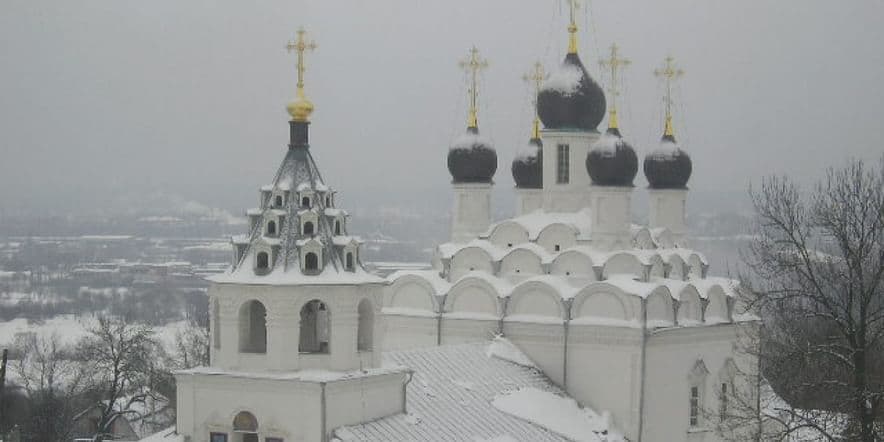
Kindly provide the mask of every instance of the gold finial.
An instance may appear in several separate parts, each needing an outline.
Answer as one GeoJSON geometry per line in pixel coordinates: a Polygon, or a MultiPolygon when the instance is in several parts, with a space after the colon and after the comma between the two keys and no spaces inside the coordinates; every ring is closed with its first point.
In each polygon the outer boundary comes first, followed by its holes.
{"type": "Polygon", "coordinates": [[[568,54],[577,54],[577,31],[578,29],[576,23],[576,10],[580,7],[579,0],[566,0],[569,5],[569,14],[570,20],[568,28],[569,36],[569,41],[568,54]]]}
{"type": "Polygon", "coordinates": [[[550,76],[545,71],[541,63],[538,60],[533,66],[533,70],[523,75],[522,78],[525,82],[529,81],[534,83],[534,95],[533,103],[535,114],[533,121],[532,134],[532,139],[540,139],[540,121],[537,112],[537,98],[540,92],[542,86],[542,82],[550,76]]]}
{"type": "Polygon", "coordinates": [[[297,52],[297,62],[296,67],[298,76],[296,96],[296,100],[287,105],[287,111],[292,116],[292,121],[307,122],[310,115],[314,109],[312,102],[306,98],[304,91],[304,74],[305,70],[304,55],[305,51],[311,51],[318,48],[314,41],[307,41],[306,37],[306,31],[302,28],[297,29],[297,41],[289,41],[286,46],[287,52],[297,52]]]}
{"type": "Polygon", "coordinates": [[[655,76],[663,78],[666,84],[666,94],[664,98],[666,108],[665,111],[664,136],[674,136],[672,124],[672,85],[674,81],[684,75],[684,70],[675,67],[673,56],[667,56],[664,61],[664,64],[662,68],[655,69],[654,74],[655,76]]]}
{"type": "Polygon", "coordinates": [[[619,57],[619,48],[616,43],[611,45],[609,58],[599,60],[602,68],[610,69],[610,82],[608,90],[610,96],[609,119],[609,128],[615,129],[618,128],[617,108],[616,99],[619,95],[618,78],[618,71],[622,68],[627,67],[632,61],[619,57]]]}
{"type": "Polygon", "coordinates": [[[468,128],[478,129],[477,116],[477,98],[478,94],[477,87],[478,80],[477,76],[479,71],[488,67],[488,61],[479,58],[479,51],[474,45],[470,50],[470,57],[459,62],[459,66],[470,74],[470,86],[468,90],[470,101],[468,120],[468,128]]]}

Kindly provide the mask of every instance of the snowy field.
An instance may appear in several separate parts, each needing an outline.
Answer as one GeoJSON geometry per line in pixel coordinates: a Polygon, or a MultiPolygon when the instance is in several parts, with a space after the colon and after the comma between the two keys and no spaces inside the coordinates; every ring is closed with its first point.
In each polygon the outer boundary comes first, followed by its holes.
{"type": "MultiPolygon", "coordinates": [[[[98,321],[93,317],[79,317],[71,315],[62,315],[43,321],[31,321],[21,318],[0,322],[0,348],[10,348],[18,334],[35,333],[39,336],[49,336],[53,333],[57,333],[62,343],[68,345],[74,345],[89,332],[86,330],[98,321]]],[[[176,334],[179,330],[183,330],[187,325],[187,321],[175,321],[160,327],[155,327],[156,336],[164,345],[167,349],[171,349],[174,344],[176,334]]]]}

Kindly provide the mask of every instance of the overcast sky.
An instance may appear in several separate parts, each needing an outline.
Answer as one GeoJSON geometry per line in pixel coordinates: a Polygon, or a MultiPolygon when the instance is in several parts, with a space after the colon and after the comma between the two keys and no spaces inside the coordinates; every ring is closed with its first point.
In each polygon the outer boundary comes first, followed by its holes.
{"type": "MultiPolygon", "coordinates": [[[[527,141],[532,114],[529,89],[520,77],[537,59],[550,66],[562,60],[566,47],[566,8],[557,0],[334,1],[104,0],[4,0],[0,11],[0,209],[54,204],[91,208],[110,198],[163,190],[225,208],[255,202],[258,186],[269,181],[284,153],[288,132],[285,105],[294,95],[294,57],[284,52],[285,43],[302,24],[320,47],[308,57],[307,92],[316,107],[311,128],[312,149],[328,181],[347,195],[442,194],[448,191],[450,178],[444,163],[448,145],[466,124],[466,81],[456,64],[474,44],[491,63],[481,82],[480,130],[494,141],[499,155],[497,187],[513,187],[509,166],[514,151],[527,141]]],[[[849,156],[874,158],[882,153],[884,93],[884,3],[880,0],[825,1],[595,0],[580,15],[580,55],[594,77],[601,80],[597,60],[614,41],[631,61],[621,102],[621,128],[642,155],[656,145],[661,132],[662,88],[651,72],[670,53],[686,72],[677,90],[676,136],[695,161],[691,188],[725,192],[744,191],[751,180],[777,172],[810,179],[849,156]]],[[[636,185],[647,185],[640,172],[636,185]]]]}

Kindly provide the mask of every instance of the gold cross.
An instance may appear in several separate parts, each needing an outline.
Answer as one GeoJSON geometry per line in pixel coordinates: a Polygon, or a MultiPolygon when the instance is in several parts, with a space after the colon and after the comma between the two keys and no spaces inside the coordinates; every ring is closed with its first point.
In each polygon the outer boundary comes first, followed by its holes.
{"type": "Polygon", "coordinates": [[[672,85],[674,81],[684,75],[684,70],[675,67],[673,56],[667,56],[664,60],[664,64],[662,68],[654,69],[654,75],[663,78],[666,84],[666,94],[664,98],[666,107],[665,116],[664,136],[673,136],[671,105],[672,107],[672,85]]]}
{"type": "Polygon", "coordinates": [[[287,52],[297,52],[297,67],[298,81],[297,86],[299,93],[302,93],[304,85],[304,74],[305,70],[304,55],[305,51],[311,51],[317,48],[317,46],[314,41],[307,41],[305,37],[306,32],[302,27],[297,30],[297,41],[289,41],[286,46],[287,52]]]}
{"type": "Polygon", "coordinates": [[[619,57],[619,47],[615,44],[611,45],[609,58],[599,60],[602,68],[610,69],[610,82],[608,90],[611,98],[609,124],[609,128],[618,128],[617,111],[616,99],[619,95],[618,79],[617,75],[619,70],[626,67],[631,64],[630,60],[619,57]]]}
{"type": "Polygon", "coordinates": [[[532,138],[540,139],[539,128],[540,122],[537,113],[537,98],[542,86],[542,82],[550,76],[545,71],[542,64],[539,61],[534,63],[532,71],[527,73],[522,76],[523,81],[529,82],[529,81],[534,83],[533,104],[535,108],[535,116],[533,121],[532,138]]]}
{"type": "Polygon", "coordinates": [[[468,91],[470,102],[468,122],[468,128],[478,128],[477,123],[477,98],[478,94],[477,85],[477,76],[479,71],[488,67],[488,61],[479,58],[479,51],[474,45],[470,50],[470,54],[468,58],[459,62],[459,66],[470,74],[471,78],[471,82],[468,91]]]}
{"type": "Polygon", "coordinates": [[[580,8],[579,0],[566,0],[569,6],[569,24],[568,28],[569,36],[569,46],[568,53],[575,54],[577,53],[577,38],[576,34],[578,29],[576,25],[576,10],[580,8]]]}

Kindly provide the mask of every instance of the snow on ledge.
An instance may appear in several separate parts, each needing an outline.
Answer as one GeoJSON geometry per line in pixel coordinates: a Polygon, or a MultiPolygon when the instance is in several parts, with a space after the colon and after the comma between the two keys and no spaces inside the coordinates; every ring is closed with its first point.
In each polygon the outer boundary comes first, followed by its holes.
{"type": "Polygon", "coordinates": [[[600,415],[587,408],[580,408],[575,400],[531,387],[527,387],[505,394],[498,396],[492,401],[492,405],[499,410],[537,425],[575,441],[582,442],[625,442],[624,437],[610,428],[610,416],[606,413],[600,415]]]}
{"type": "Polygon", "coordinates": [[[494,357],[523,366],[533,368],[537,368],[533,361],[530,360],[526,355],[507,339],[502,336],[497,335],[488,346],[486,350],[486,355],[489,357],[494,357]]]}
{"type": "Polygon", "coordinates": [[[171,427],[153,434],[142,439],[140,439],[140,442],[184,442],[184,437],[176,432],[175,426],[171,427]]]}

